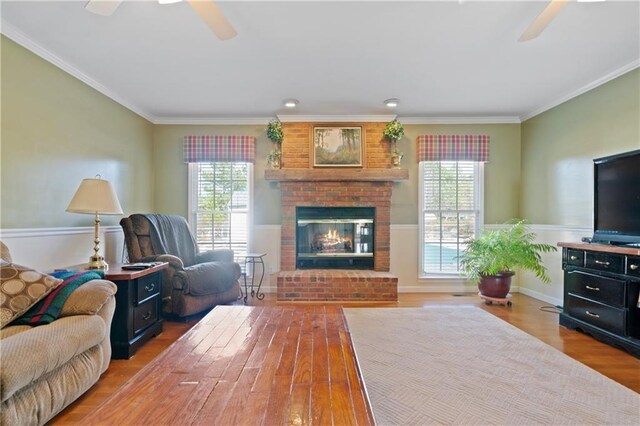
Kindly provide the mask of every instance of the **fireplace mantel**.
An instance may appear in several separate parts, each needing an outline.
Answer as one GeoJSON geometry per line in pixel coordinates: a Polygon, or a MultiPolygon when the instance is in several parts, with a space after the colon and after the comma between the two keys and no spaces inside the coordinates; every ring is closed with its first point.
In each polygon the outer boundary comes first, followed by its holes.
{"type": "Polygon", "coordinates": [[[384,168],[376,169],[352,169],[328,168],[326,169],[269,169],[265,170],[265,180],[272,181],[382,181],[391,182],[408,180],[409,176],[408,169],[395,168],[391,169],[384,168]]]}

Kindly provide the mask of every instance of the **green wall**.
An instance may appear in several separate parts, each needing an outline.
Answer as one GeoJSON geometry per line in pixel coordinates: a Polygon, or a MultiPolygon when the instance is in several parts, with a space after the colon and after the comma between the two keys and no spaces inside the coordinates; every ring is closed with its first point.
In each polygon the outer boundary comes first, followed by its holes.
{"type": "Polygon", "coordinates": [[[392,202],[392,224],[418,224],[418,166],[416,160],[416,139],[418,135],[429,134],[481,134],[490,136],[490,157],[485,166],[484,222],[488,224],[502,223],[510,219],[518,217],[521,153],[520,138],[520,124],[491,124],[461,125],[405,125],[405,138],[398,143],[399,149],[407,155],[403,159],[403,167],[408,167],[410,171],[410,179],[408,183],[394,186],[392,202]]]}
{"type": "MultiPolygon", "coordinates": [[[[126,214],[137,212],[155,212],[187,215],[187,166],[182,160],[182,138],[189,134],[250,134],[257,138],[258,158],[254,171],[254,223],[259,225],[280,224],[280,194],[278,183],[264,181],[265,159],[272,146],[266,137],[264,125],[211,126],[197,125],[154,125],[6,38],[1,37],[2,104],[0,228],[83,226],[92,224],[89,217],[64,212],[66,207],[82,178],[99,174],[113,182],[126,214]]],[[[513,217],[524,217],[532,223],[590,226],[592,210],[592,158],[640,148],[640,73],[637,69],[521,124],[449,125],[405,125],[405,137],[398,145],[405,154],[402,167],[410,170],[410,180],[393,185],[392,224],[418,224],[418,172],[415,149],[415,138],[421,134],[488,134],[492,140],[490,160],[485,167],[485,223],[501,223],[513,217]]],[[[104,217],[104,224],[117,224],[118,217],[104,217]]]]}
{"type": "MultiPolygon", "coordinates": [[[[0,228],[26,228],[80,226],[90,226],[93,222],[91,216],[64,212],[82,179],[98,174],[113,183],[125,213],[153,210],[153,124],[91,88],[77,79],[2,36],[0,43],[2,76],[1,82],[2,128],[0,152],[1,184],[0,228]]],[[[118,223],[120,216],[103,216],[103,225],[113,225],[118,223]]]]}
{"type": "Polygon", "coordinates": [[[156,125],[154,131],[154,142],[155,146],[153,161],[155,169],[155,210],[159,213],[188,216],[188,166],[183,161],[183,137],[189,135],[242,135],[253,136],[257,138],[257,159],[254,168],[254,184],[253,189],[254,211],[253,218],[254,224],[280,224],[280,190],[276,183],[264,181],[264,172],[266,165],[266,158],[273,146],[266,136],[266,125],[228,125],[224,126],[206,125],[156,125]]]}
{"type": "MultiPolygon", "coordinates": [[[[415,143],[416,137],[421,134],[488,134],[491,138],[491,157],[485,168],[485,223],[501,223],[518,215],[518,190],[520,182],[520,126],[516,124],[494,125],[433,125],[425,126],[405,125],[405,138],[397,145],[405,154],[402,167],[410,169],[410,181],[396,183],[393,188],[392,209],[392,224],[418,224],[418,172],[415,143]]],[[[182,142],[185,135],[248,135],[257,137],[257,160],[254,170],[254,223],[259,225],[280,224],[280,192],[277,183],[264,181],[265,158],[273,146],[265,136],[266,125],[211,126],[195,125],[157,125],[154,132],[155,208],[158,213],[187,215],[188,166],[182,161],[182,142]]]]}
{"type": "Polygon", "coordinates": [[[593,199],[593,159],[640,148],[640,70],[636,69],[624,75],[524,122],[522,126],[522,181],[520,213],[532,223],[592,227],[593,199]]]}

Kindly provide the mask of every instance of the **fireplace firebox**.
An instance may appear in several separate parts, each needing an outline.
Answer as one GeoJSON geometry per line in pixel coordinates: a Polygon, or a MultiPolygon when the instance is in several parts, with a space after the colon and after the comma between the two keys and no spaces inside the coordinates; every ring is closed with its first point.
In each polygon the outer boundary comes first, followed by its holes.
{"type": "Polygon", "coordinates": [[[375,208],[361,207],[296,207],[296,264],[298,269],[374,269],[374,244],[375,208]]]}

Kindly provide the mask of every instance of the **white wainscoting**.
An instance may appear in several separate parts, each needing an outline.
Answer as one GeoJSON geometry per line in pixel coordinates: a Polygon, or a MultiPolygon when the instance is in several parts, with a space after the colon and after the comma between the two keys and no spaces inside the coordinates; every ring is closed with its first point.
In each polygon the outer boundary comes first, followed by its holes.
{"type": "MultiPolygon", "coordinates": [[[[396,225],[392,224],[390,228],[391,237],[390,244],[390,253],[391,259],[390,272],[399,277],[399,292],[455,292],[472,291],[476,289],[475,285],[470,285],[461,280],[433,280],[418,280],[418,225],[396,225]]],[[[269,283],[266,279],[262,288],[267,292],[276,292],[275,274],[279,271],[280,263],[280,225],[259,225],[254,227],[252,252],[268,252],[265,261],[267,270],[270,275],[269,283]]]]}
{"type": "MultiPolygon", "coordinates": [[[[93,227],[5,229],[0,230],[0,239],[9,247],[14,261],[43,271],[47,271],[70,265],[86,263],[93,252],[93,227]]],[[[467,292],[476,290],[476,286],[457,279],[418,279],[418,225],[391,225],[390,252],[391,256],[390,271],[399,278],[399,292],[467,292]]],[[[543,255],[544,263],[552,280],[551,284],[544,284],[531,273],[520,272],[516,275],[512,291],[525,294],[554,305],[562,305],[563,277],[561,266],[561,250],[557,252],[543,255]]],[[[268,253],[265,259],[265,278],[262,288],[265,292],[276,292],[275,274],[279,272],[281,231],[280,225],[254,225],[251,251],[268,253]]],[[[530,229],[537,234],[537,241],[553,245],[561,241],[579,241],[583,236],[592,236],[592,229],[585,227],[530,224],[530,229]]],[[[102,252],[108,262],[122,262],[124,237],[120,226],[106,226],[101,228],[102,252]]],[[[488,229],[499,228],[503,225],[484,225],[488,229]]]]}
{"type": "MultiPolygon", "coordinates": [[[[557,252],[547,253],[542,255],[543,263],[546,268],[551,279],[551,284],[543,284],[535,275],[529,272],[518,272],[520,292],[553,305],[563,305],[563,286],[562,253],[559,247],[557,252]]],[[[540,225],[533,224],[528,227],[537,235],[536,242],[549,244],[555,246],[560,242],[580,242],[582,237],[590,237],[594,234],[592,228],[585,227],[554,225],[540,225]]]]}
{"type": "MultiPolygon", "coordinates": [[[[93,252],[94,227],[67,227],[60,228],[0,229],[0,238],[10,250],[14,262],[43,271],[51,271],[58,268],[78,264],[87,263],[93,252]]],[[[108,263],[122,262],[124,235],[120,226],[105,226],[100,228],[101,232],[101,253],[108,263]]]]}
{"type": "MultiPolygon", "coordinates": [[[[251,251],[257,253],[268,253],[264,258],[265,266],[265,276],[261,290],[267,293],[276,293],[276,274],[280,269],[281,225],[254,225],[253,230],[251,251]]],[[[259,269],[256,272],[259,278],[259,269]]]]}

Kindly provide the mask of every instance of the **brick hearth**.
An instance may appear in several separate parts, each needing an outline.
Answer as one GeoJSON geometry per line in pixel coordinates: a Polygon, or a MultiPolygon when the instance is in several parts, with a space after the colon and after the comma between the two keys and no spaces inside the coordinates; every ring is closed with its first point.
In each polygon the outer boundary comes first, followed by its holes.
{"type": "Polygon", "coordinates": [[[296,270],[298,271],[280,272],[277,278],[277,300],[302,301],[397,301],[397,288],[398,278],[387,272],[380,272],[357,270],[296,270]]]}

